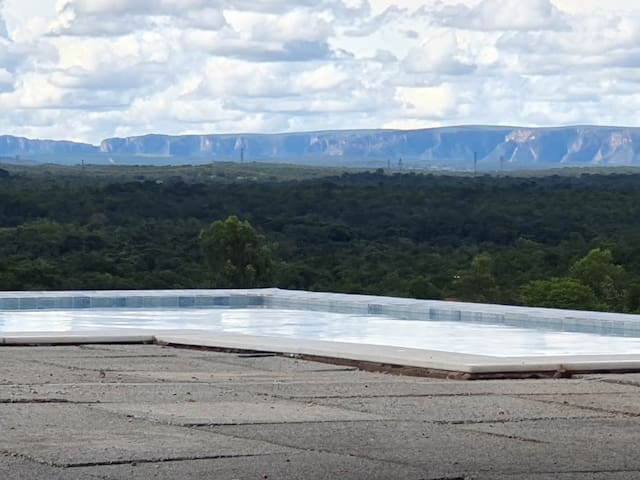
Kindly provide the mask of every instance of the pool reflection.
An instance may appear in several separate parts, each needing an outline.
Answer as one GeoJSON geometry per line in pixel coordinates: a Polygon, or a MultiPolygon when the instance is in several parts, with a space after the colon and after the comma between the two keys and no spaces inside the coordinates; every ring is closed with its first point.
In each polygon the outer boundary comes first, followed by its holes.
{"type": "Polygon", "coordinates": [[[614,353],[619,354],[640,354],[640,338],[512,327],[508,326],[452,321],[422,321],[394,319],[389,317],[353,315],[313,311],[256,309],[110,309],[0,311],[0,332],[29,332],[48,331],[53,332],[99,330],[108,328],[181,329],[211,330],[242,334],[395,346],[494,356],[582,355],[614,353]]]}

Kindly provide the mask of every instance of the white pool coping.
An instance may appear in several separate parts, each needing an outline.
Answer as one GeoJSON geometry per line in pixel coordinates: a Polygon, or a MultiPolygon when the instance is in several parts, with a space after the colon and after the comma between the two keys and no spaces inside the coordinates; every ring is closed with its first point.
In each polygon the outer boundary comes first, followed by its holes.
{"type": "MultiPolygon", "coordinates": [[[[192,290],[61,292],[0,292],[0,310],[71,308],[139,307],[144,308],[191,308],[210,305],[226,305],[231,307],[258,306],[335,312],[340,313],[381,314],[417,320],[432,318],[473,322],[574,329],[582,331],[618,333],[640,336],[640,316],[634,315],[449,302],[356,295],[291,291],[275,289],[251,290],[192,290]]],[[[315,340],[256,336],[197,330],[152,330],[110,329],[101,331],[0,333],[0,346],[27,345],[114,343],[155,343],[179,346],[202,347],[243,351],[256,351],[340,361],[397,367],[410,367],[430,371],[463,373],[473,377],[535,373],[554,373],[640,371],[640,355],[620,355],[613,353],[605,355],[506,357],[498,357],[398,347],[315,340]]]]}
{"type": "Polygon", "coordinates": [[[191,347],[201,347],[236,351],[265,352],[304,357],[317,357],[322,359],[358,362],[399,367],[411,367],[428,371],[455,372],[477,376],[496,374],[552,373],[563,372],[640,371],[640,355],[606,355],[515,357],[497,357],[398,347],[314,340],[304,340],[288,338],[265,337],[217,332],[193,330],[171,330],[156,332],[139,330],[133,331],[123,329],[75,333],[61,332],[21,332],[3,334],[0,338],[0,346],[41,345],[113,344],[122,343],[152,343],[164,345],[191,347]]]}

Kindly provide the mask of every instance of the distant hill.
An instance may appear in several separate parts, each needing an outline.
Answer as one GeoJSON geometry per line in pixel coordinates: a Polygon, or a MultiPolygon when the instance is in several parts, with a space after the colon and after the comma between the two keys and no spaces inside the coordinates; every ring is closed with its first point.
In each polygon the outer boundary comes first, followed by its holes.
{"type": "Polygon", "coordinates": [[[473,170],[475,157],[478,170],[541,168],[564,166],[607,166],[640,164],[640,128],[581,126],[546,128],[479,126],[462,126],[415,130],[357,130],[272,134],[224,134],[172,136],[156,134],[132,137],[104,139],[99,146],[65,141],[35,140],[9,136],[0,136],[0,157],[26,157],[54,163],[78,163],[79,156],[90,156],[89,161],[96,163],[118,163],[119,159],[127,158],[126,163],[148,164],[165,163],[179,164],[198,163],[221,160],[280,162],[339,166],[425,168],[473,170]]]}
{"type": "Polygon", "coordinates": [[[78,154],[95,153],[99,152],[99,147],[87,144],[67,141],[41,140],[37,140],[6,135],[0,135],[0,157],[8,157],[36,155],[49,155],[78,154]]]}

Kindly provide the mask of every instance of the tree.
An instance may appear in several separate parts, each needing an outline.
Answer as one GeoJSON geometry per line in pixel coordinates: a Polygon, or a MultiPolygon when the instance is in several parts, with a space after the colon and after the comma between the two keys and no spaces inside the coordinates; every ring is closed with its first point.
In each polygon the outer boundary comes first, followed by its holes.
{"type": "Polygon", "coordinates": [[[606,308],[613,310],[620,310],[623,306],[625,298],[624,283],[625,272],[622,266],[614,264],[612,252],[608,249],[604,249],[597,248],[591,250],[586,256],[574,263],[570,270],[571,276],[592,289],[598,300],[603,303],[606,308]]]}
{"type": "Polygon", "coordinates": [[[226,288],[249,288],[267,285],[271,279],[273,264],[270,250],[264,237],[258,234],[248,221],[241,221],[235,216],[230,216],[224,221],[214,221],[209,228],[201,231],[199,238],[201,247],[210,271],[212,286],[226,288]]]}
{"type": "Polygon", "coordinates": [[[459,273],[453,284],[454,296],[459,299],[464,301],[490,303],[498,300],[498,290],[494,274],[494,264],[491,255],[487,253],[480,253],[474,257],[469,268],[459,273]]]}
{"type": "Polygon", "coordinates": [[[410,279],[407,285],[407,290],[406,292],[410,297],[420,299],[440,299],[442,296],[442,292],[433,284],[429,278],[420,275],[410,279]]]}
{"type": "Polygon", "coordinates": [[[537,280],[529,282],[523,289],[522,294],[524,304],[528,306],[556,308],[589,310],[597,307],[597,301],[594,293],[591,288],[572,278],[553,278],[549,280],[537,280]]]}

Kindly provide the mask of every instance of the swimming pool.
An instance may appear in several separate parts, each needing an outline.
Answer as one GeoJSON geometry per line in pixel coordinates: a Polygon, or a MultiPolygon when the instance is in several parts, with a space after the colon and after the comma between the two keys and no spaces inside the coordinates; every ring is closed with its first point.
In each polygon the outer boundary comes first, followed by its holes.
{"type": "Polygon", "coordinates": [[[387,371],[401,368],[427,375],[454,375],[458,378],[500,378],[527,375],[564,375],[568,372],[640,372],[640,317],[635,315],[517,307],[356,295],[265,289],[243,290],[79,291],[75,292],[0,292],[0,346],[21,345],[148,342],[165,345],[290,355],[387,371]]]}
{"type": "Polygon", "coordinates": [[[640,337],[559,331],[548,328],[527,328],[492,324],[470,323],[460,321],[406,320],[380,315],[365,315],[284,309],[252,308],[240,308],[160,309],[90,308],[86,309],[0,311],[0,332],[78,332],[114,329],[177,330],[195,330],[259,336],[391,346],[501,357],[576,355],[598,355],[614,352],[618,354],[640,354],[640,337]]]}

